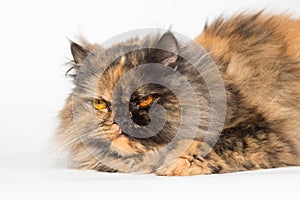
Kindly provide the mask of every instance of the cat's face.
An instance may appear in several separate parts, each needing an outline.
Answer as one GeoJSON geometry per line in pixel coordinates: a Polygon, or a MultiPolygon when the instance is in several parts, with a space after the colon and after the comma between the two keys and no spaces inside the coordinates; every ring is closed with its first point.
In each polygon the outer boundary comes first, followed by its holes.
{"type": "MultiPolygon", "coordinates": [[[[178,96],[171,88],[177,88],[181,96],[186,96],[184,82],[174,76],[180,72],[185,74],[184,64],[176,53],[179,49],[176,38],[169,32],[158,38],[144,41],[134,40],[116,45],[108,49],[104,49],[98,46],[87,45],[83,47],[75,43],[70,44],[74,60],[74,67],[76,71],[74,80],[75,86],[66,106],[61,115],[63,120],[61,126],[68,131],[70,139],[76,139],[95,157],[106,165],[114,161],[113,169],[128,171],[136,164],[142,162],[141,157],[146,154],[158,152],[162,148],[170,143],[176,135],[181,124],[181,116],[182,108],[178,96]],[[143,48],[143,44],[150,44],[154,48],[143,48]]],[[[77,151],[78,155],[83,154],[75,144],[72,151],[77,151]]],[[[188,123],[194,123],[194,119],[188,119],[188,123]]]]}
{"type": "MultiPolygon", "coordinates": [[[[111,143],[110,150],[114,151],[121,155],[143,153],[169,143],[176,132],[178,125],[180,114],[180,107],[175,94],[167,88],[159,84],[152,83],[146,84],[139,83],[143,77],[135,73],[135,67],[149,62],[142,55],[144,50],[139,50],[122,56],[105,71],[99,80],[96,87],[95,94],[88,102],[90,105],[89,112],[94,114],[89,116],[98,124],[98,132],[94,135],[93,139],[98,138],[106,139],[111,143]],[[161,126],[162,129],[158,129],[159,122],[164,122],[161,126]],[[163,107],[165,113],[157,107],[158,105],[163,107]],[[135,57],[135,63],[132,62],[132,57],[135,57]]],[[[148,68],[153,67],[150,65],[144,68],[143,72],[146,73],[148,68]]]]}

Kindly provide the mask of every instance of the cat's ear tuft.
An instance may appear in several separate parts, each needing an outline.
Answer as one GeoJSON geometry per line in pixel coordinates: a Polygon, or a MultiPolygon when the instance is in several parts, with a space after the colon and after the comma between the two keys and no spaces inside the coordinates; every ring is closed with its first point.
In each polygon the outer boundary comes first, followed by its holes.
{"type": "Polygon", "coordinates": [[[178,42],[175,36],[169,31],[165,33],[164,33],[159,40],[155,46],[158,50],[154,52],[154,57],[163,64],[167,66],[168,66],[172,65],[176,63],[178,57],[177,53],[179,48],[178,42]]]}
{"type": "Polygon", "coordinates": [[[172,32],[168,31],[162,35],[158,42],[156,46],[161,49],[166,50],[168,51],[177,53],[179,47],[178,42],[176,38],[173,34],[172,32]]]}
{"type": "Polygon", "coordinates": [[[83,48],[83,47],[76,43],[71,41],[71,45],[70,46],[72,55],[75,63],[78,64],[82,63],[84,60],[88,55],[89,51],[83,48]]]}

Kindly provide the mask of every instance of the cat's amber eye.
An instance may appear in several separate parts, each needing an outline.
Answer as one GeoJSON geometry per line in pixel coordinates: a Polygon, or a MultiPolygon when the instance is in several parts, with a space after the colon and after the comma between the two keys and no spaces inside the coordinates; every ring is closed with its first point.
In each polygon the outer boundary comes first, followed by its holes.
{"type": "Polygon", "coordinates": [[[101,110],[107,108],[107,104],[104,100],[98,99],[95,98],[93,103],[95,108],[99,110],[101,110]]]}
{"type": "Polygon", "coordinates": [[[151,104],[152,103],[154,98],[153,95],[148,95],[139,99],[139,104],[141,107],[145,107],[151,104]]]}

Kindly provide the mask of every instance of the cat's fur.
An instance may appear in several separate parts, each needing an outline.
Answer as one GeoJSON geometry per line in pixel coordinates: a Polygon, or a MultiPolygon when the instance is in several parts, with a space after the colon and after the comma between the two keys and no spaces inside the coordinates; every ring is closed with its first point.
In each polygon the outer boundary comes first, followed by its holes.
{"type": "MultiPolygon", "coordinates": [[[[190,79],[192,85],[197,84],[201,86],[197,94],[203,107],[210,105],[207,89],[201,77],[192,72],[192,68],[174,53],[182,49],[170,31],[161,37],[153,36],[143,40],[135,39],[116,45],[108,49],[82,41],[81,46],[75,43],[70,44],[74,60],[73,68],[80,71],[74,81],[75,87],[60,115],[61,121],[58,133],[58,140],[69,150],[71,160],[76,168],[115,172],[133,172],[154,173],[162,175],[191,175],[234,172],[239,171],[300,165],[300,32],[300,22],[284,15],[271,16],[263,13],[251,15],[241,14],[227,20],[220,18],[214,21],[210,26],[206,26],[202,34],[195,39],[197,43],[204,47],[216,63],[224,81],[227,98],[227,113],[223,130],[216,144],[208,155],[202,156],[199,148],[207,145],[199,134],[193,139],[184,137],[177,141],[171,148],[164,152],[158,152],[158,148],[171,141],[177,129],[180,113],[178,102],[173,93],[167,89],[153,84],[139,88],[134,95],[143,95],[155,91],[159,97],[156,103],[163,105],[168,112],[166,126],[158,135],[145,139],[130,137],[116,137],[116,133],[120,128],[119,124],[113,122],[113,112],[106,111],[98,112],[93,109],[90,103],[95,95],[110,101],[112,97],[112,91],[117,81],[129,70],[141,64],[150,63],[159,63],[175,68],[190,79]],[[111,55],[120,55],[118,59],[114,61],[101,79],[97,81],[99,70],[97,59],[107,59],[111,55]],[[145,44],[162,45],[173,53],[153,49],[139,50],[128,53],[123,53],[129,48],[145,44]],[[179,157],[174,156],[185,142],[189,145],[179,157]],[[80,70],[83,65],[93,66],[80,70]]],[[[146,124],[149,118],[147,110],[138,110],[133,120],[140,125],[146,124]]],[[[203,130],[207,128],[203,115],[203,130]]],[[[135,102],[134,97],[129,101],[135,102]]]]}

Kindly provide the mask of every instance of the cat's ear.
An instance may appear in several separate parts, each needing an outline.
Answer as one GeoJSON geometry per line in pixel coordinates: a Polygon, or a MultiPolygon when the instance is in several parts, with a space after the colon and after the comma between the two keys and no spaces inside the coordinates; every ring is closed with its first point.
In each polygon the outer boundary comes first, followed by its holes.
{"type": "Polygon", "coordinates": [[[83,48],[83,47],[76,43],[71,41],[71,42],[70,46],[72,55],[75,63],[77,64],[81,64],[88,55],[89,54],[89,50],[83,48]]]}
{"type": "Polygon", "coordinates": [[[171,66],[175,64],[178,58],[178,55],[177,55],[179,47],[178,42],[175,36],[169,31],[165,33],[164,33],[159,40],[156,45],[157,50],[155,52],[154,50],[154,55],[153,55],[156,60],[160,62],[166,66],[171,66]]]}

